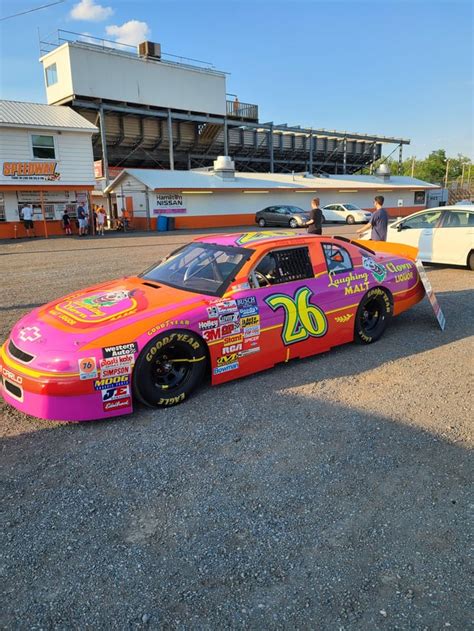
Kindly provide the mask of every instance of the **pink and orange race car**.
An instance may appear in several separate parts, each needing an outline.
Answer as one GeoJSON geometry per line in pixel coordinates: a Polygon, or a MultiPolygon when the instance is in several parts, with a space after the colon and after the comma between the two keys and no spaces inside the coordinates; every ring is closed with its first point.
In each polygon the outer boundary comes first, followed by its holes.
{"type": "Polygon", "coordinates": [[[17,323],[0,351],[1,392],[6,402],[26,413],[43,419],[78,421],[108,418],[131,413],[136,400],[153,407],[173,406],[187,399],[209,373],[213,386],[270,368],[279,363],[328,351],[331,347],[353,341],[369,344],[381,337],[391,317],[405,311],[423,298],[425,292],[415,265],[416,249],[405,246],[285,232],[262,231],[203,237],[183,247],[142,274],[91,287],[36,309],[17,323]]]}

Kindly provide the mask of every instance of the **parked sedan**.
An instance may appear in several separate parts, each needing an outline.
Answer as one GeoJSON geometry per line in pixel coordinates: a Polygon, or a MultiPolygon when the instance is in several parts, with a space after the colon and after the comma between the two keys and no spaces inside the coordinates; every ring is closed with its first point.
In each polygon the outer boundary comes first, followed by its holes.
{"type": "Polygon", "coordinates": [[[304,227],[309,219],[309,213],[298,207],[286,205],[279,205],[275,206],[271,206],[257,212],[255,217],[255,221],[260,227],[271,226],[283,226],[293,228],[304,227]]]}
{"type": "Polygon", "coordinates": [[[419,259],[424,262],[441,263],[466,266],[474,271],[474,207],[470,205],[455,205],[424,210],[397,221],[389,226],[386,241],[413,246],[419,248],[419,259]]]}
{"type": "Polygon", "coordinates": [[[365,210],[353,204],[347,203],[339,203],[335,204],[325,205],[322,209],[325,222],[341,222],[349,224],[353,224],[357,222],[364,223],[369,221],[371,217],[371,212],[365,210]]]}

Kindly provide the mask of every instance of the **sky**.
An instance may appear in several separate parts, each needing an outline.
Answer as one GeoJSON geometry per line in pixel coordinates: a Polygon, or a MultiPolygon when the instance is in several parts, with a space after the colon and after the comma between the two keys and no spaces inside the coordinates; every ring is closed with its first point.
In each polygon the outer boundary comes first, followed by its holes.
{"type": "MultiPolygon", "coordinates": [[[[1,18],[50,3],[56,0],[0,0],[0,98],[45,103],[45,93],[39,57],[39,41],[59,29],[135,44],[145,39],[161,43],[163,52],[203,60],[228,73],[227,92],[237,94],[241,102],[259,104],[260,121],[383,135],[411,139],[411,145],[404,148],[404,156],[424,157],[432,151],[443,147],[451,157],[460,153],[474,158],[473,125],[473,3],[469,0],[237,0],[71,0],[6,20],[1,18]]],[[[386,144],[384,151],[386,156],[392,149],[386,144]]]]}

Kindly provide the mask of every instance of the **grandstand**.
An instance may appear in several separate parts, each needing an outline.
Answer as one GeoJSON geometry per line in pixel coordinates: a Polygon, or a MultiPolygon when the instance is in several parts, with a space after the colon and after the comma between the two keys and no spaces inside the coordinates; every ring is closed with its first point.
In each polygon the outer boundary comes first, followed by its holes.
{"type": "Polygon", "coordinates": [[[295,126],[259,121],[258,105],[240,102],[236,97],[226,93],[227,74],[206,63],[162,53],[159,44],[144,42],[136,48],[65,31],[58,31],[53,42],[50,38],[41,41],[41,61],[43,65],[48,104],[68,105],[100,128],[93,141],[95,160],[100,161],[107,180],[109,167],[188,169],[210,166],[218,155],[231,155],[237,170],[274,173],[309,172],[316,174],[354,174],[371,165],[381,157],[383,145],[388,145],[391,153],[397,150],[401,163],[403,145],[410,143],[407,139],[295,126]]]}

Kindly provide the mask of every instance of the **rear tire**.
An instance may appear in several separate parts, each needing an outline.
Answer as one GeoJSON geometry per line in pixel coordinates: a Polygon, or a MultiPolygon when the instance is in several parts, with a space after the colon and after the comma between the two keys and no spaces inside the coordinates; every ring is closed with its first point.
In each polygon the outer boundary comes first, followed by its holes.
{"type": "Polygon", "coordinates": [[[369,344],[378,340],[383,334],[392,315],[393,309],[393,300],[388,291],[381,287],[375,287],[367,292],[362,299],[358,308],[355,320],[355,326],[354,337],[356,342],[364,344],[369,344]]]}
{"type": "Polygon", "coordinates": [[[355,220],[353,216],[352,215],[348,215],[346,219],[346,223],[350,225],[353,225],[355,222],[355,220]]]}
{"type": "Polygon", "coordinates": [[[207,365],[207,352],[206,345],[200,337],[191,331],[182,329],[176,329],[159,334],[145,346],[136,363],[133,378],[133,392],[141,402],[150,407],[169,407],[182,402],[194,391],[203,380],[207,365]]]}
{"type": "Polygon", "coordinates": [[[472,271],[473,269],[474,271],[474,249],[473,251],[472,249],[467,258],[467,268],[472,271]]]}
{"type": "Polygon", "coordinates": [[[293,229],[294,229],[298,227],[298,221],[297,223],[296,219],[292,218],[289,222],[289,227],[293,229]]]}
{"type": "Polygon", "coordinates": [[[266,220],[264,218],[260,218],[258,221],[258,225],[263,228],[264,227],[266,226],[266,220]]]}

